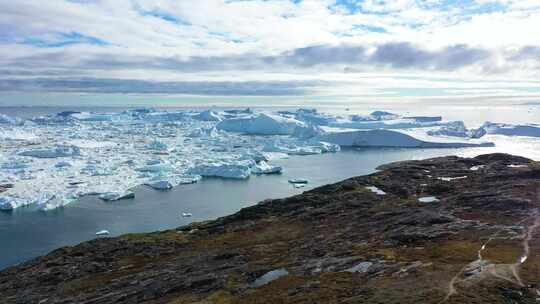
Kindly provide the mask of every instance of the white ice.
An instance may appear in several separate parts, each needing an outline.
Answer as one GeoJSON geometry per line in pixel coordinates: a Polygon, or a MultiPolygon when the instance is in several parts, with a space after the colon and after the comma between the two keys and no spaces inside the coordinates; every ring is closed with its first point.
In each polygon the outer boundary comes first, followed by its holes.
{"type": "Polygon", "coordinates": [[[421,197],[417,200],[420,202],[425,203],[429,203],[438,202],[439,200],[439,199],[433,196],[429,196],[425,197],[421,197]]]}
{"type": "Polygon", "coordinates": [[[540,124],[510,125],[512,124],[495,123],[487,122],[481,127],[489,134],[496,134],[510,136],[521,136],[536,137],[540,137],[540,124]]]}
{"type": "MultiPolygon", "coordinates": [[[[488,133],[513,130],[513,134],[530,136],[538,125],[515,126],[492,124],[484,124],[487,135],[477,140],[483,131],[474,132],[462,123],[445,121],[439,116],[403,116],[379,110],[367,115],[338,116],[307,109],[274,112],[266,111],[257,112],[250,109],[217,111],[213,109],[199,111],[185,110],[168,111],[146,108],[129,110],[118,113],[65,112],[32,118],[27,120],[0,114],[0,182],[14,185],[0,194],[0,209],[12,209],[33,204],[38,210],[50,210],[68,205],[87,195],[97,195],[105,200],[130,197],[130,190],[142,184],[162,191],[184,184],[196,182],[205,177],[247,179],[252,174],[270,174],[286,170],[286,165],[273,165],[275,159],[286,159],[292,155],[308,155],[339,152],[342,146],[447,148],[452,147],[476,147],[469,150],[477,154],[507,149],[507,143],[518,151],[538,151],[540,146],[535,137],[521,137],[527,141],[523,146],[512,136],[492,135],[488,133]],[[505,143],[505,147],[492,147],[491,140],[505,143]]],[[[295,187],[306,186],[297,180],[295,187]]]]}
{"type": "Polygon", "coordinates": [[[378,195],[386,195],[386,192],[385,192],[377,187],[375,186],[367,186],[366,189],[367,189],[374,193],[378,195]]]}

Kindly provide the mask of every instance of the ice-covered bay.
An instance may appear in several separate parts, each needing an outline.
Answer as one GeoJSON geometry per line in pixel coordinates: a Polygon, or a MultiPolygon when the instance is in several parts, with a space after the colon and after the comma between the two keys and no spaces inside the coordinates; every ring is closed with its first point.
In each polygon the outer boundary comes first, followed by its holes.
{"type": "Polygon", "coordinates": [[[489,147],[491,143],[479,138],[486,133],[478,130],[467,130],[462,122],[448,122],[439,117],[404,117],[391,113],[377,111],[369,115],[356,115],[336,116],[303,109],[292,112],[258,113],[251,110],[213,111],[163,111],[151,109],[139,109],[113,113],[66,112],[24,120],[3,115],[0,121],[0,187],[5,192],[0,193],[0,209],[11,209],[32,204],[43,210],[49,210],[64,206],[86,195],[100,195],[108,200],[124,198],[135,186],[146,185],[163,191],[182,184],[193,183],[204,177],[247,179],[253,174],[275,174],[288,168],[272,165],[272,159],[289,155],[309,155],[341,151],[339,146],[374,147],[489,147]]]}

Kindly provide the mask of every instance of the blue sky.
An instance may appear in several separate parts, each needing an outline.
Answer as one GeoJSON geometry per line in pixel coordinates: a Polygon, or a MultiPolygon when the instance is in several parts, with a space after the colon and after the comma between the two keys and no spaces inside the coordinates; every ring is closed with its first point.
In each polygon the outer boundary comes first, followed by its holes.
{"type": "Polygon", "coordinates": [[[155,93],[235,96],[307,96],[381,98],[420,97],[445,97],[464,94],[471,97],[508,96],[515,99],[532,100],[539,98],[540,40],[534,32],[540,27],[540,2],[536,0],[213,0],[157,0],[19,0],[0,2],[0,92],[24,92],[155,93]]]}

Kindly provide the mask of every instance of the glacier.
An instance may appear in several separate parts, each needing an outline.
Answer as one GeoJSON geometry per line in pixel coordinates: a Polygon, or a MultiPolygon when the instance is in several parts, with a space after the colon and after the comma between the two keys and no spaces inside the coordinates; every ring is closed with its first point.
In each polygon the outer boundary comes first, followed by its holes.
{"type": "Polygon", "coordinates": [[[68,111],[25,119],[0,114],[0,185],[11,185],[0,190],[0,210],[10,210],[33,205],[38,210],[48,211],[66,206],[85,196],[94,195],[105,201],[133,198],[135,187],[146,185],[157,190],[166,190],[185,184],[195,183],[205,178],[249,179],[251,175],[275,174],[286,170],[286,165],[276,165],[273,161],[295,155],[306,156],[327,153],[339,153],[342,147],[387,147],[430,148],[465,147],[490,147],[494,144],[481,138],[486,134],[538,136],[539,125],[514,125],[487,123],[477,129],[467,129],[462,121],[445,121],[439,116],[406,116],[378,110],[368,114],[335,115],[321,112],[315,109],[299,109],[292,111],[268,111],[248,109],[234,109],[168,110],[143,108],[110,113],[68,111]]]}

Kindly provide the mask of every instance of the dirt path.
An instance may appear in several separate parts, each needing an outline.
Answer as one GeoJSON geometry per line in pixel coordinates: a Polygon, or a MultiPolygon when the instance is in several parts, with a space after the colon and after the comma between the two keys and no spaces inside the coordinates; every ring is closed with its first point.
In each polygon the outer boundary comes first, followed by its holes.
{"type": "MultiPolygon", "coordinates": [[[[446,295],[439,303],[444,303],[448,301],[450,297],[458,293],[456,286],[457,283],[468,280],[466,279],[460,280],[460,277],[470,264],[478,262],[481,272],[487,271],[486,272],[493,276],[510,282],[517,285],[524,286],[523,282],[519,274],[519,266],[527,260],[530,254],[530,242],[533,238],[535,232],[538,227],[540,227],[540,214],[539,210],[535,209],[532,215],[525,218],[517,222],[515,225],[520,225],[529,220],[533,220],[533,223],[527,227],[522,235],[523,241],[522,240],[523,253],[517,262],[509,265],[512,276],[506,276],[497,272],[497,268],[498,264],[492,264],[485,266],[481,266],[483,261],[482,253],[487,247],[492,240],[496,238],[498,234],[505,230],[503,229],[499,230],[490,236],[486,242],[482,244],[481,248],[478,250],[477,255],[478,259],[463,267],[449,282],[446,295]]],[[[500,266],[508,266],[508,264],[502,265],[500,266]]]]}

